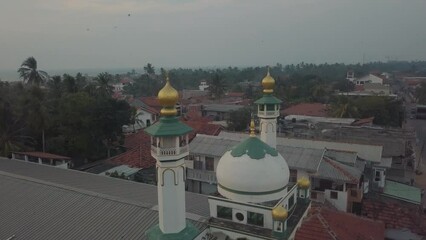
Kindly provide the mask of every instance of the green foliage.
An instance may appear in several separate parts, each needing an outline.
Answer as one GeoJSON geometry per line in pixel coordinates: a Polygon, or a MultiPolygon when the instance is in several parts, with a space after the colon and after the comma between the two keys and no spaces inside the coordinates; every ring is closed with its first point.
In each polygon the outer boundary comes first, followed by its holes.
{"type": "Polygon", "coordinates": [[[74,77],[69,75],[55,76],[47,82],[46,88],[41,88],[36,85],[25,86],[19,83],[9,84],[0,82],[0,154],[7,157],[11,151],[18,151],[31,150],[42,151],[45,145],[46,151],[75,158],[89,159],[90,160],[104,158],[123,141],[122,125],[129,123],[131,110],[130,106],[124,101],[113,100],[109,94],[109,88],[105,86],[109,81],[101,78],[109,78],[109,74],[99,74],[97,83],[92,84],[93,88],[88,88],[84,77],[80,74],[74,77]]]}
{"type": "Polygon", "coordinates": [[[253,112],[251,108],[247,107],[234,111],[230,112],[230,115],[228,121],[227,119],[228,130],[235,131],[242,131],[246,130],[250,122],[251,114],[253,112]]]}
{"type": "Polygon", "coordinates": [[[421,83],[420,87],[417,88],[415,94],[416,99],[417,97],[417,102],[420,104],[426,104],[426,83],[421,83]]]}
{"type": "Polygon", "coordinates": [[[220,73],[215,73],[208,82],[209,87],[208,89],[210,93],[211,97],[212,97],[215,99],[220,99],[225,94],[226,86],[225,88],[225,83],[223,79],[219,74],[220,73]]]}
{"type": "Polygon", "coordinates": [[[331,105],[329,113],[332,117],[362,118],[374,117],[374,123],[380,125],[389,126],[393,126],[397,127],[402,125],[402,121],[404,120],[404,112],[401,100],[396,100],[389,98],[378,96],[361,97],[357,98],[352,98],[344,96],[340,96],[336,99],[335,99],[331,105]]]}
{"type": "Polygon", "coordinates": [[[46,81],[49,77],[47,73],[43,71],[37,69],[37,62],[35,58],[33,57],[28,57],[21,65],[21,66],[18,70],[20,77],[25,83],[39,85],[46,81]]]}

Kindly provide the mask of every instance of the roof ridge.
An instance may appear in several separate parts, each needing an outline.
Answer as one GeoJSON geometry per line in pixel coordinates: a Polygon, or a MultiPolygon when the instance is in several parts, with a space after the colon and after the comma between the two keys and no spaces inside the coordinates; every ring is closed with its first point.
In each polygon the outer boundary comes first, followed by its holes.
{"type": "Polygon", "coordinates": [[[351,182],[357,182],[357,179],[350,173],[345,169],[340,166],[338,162],[330,159],[326,156],[324,157],[324,161],[325,161],[341,172],[351,180],[351,182]]]}
{"type": "Polygon", "coordinates": [[[333,240],[337,240],[337,234],[333,232],[330,226],[323,216],[322,216],[320,212],[318,212],[317,215],[317,217],[320,222],[324,227],[327,232],[333,239],[333,240]]]}
{"type": "MultiPolygon", "coordinates": [[[[73,187],[62,184],[52,182],[48,181],[20,175],[12,173],[6,172],[0,170],[0,175],[2,175],[8,177],[30,182],[42,185],[45,185],[65,190],[78,193],[85,195],[91,196],[97,198],[107,199],[108,200],[136,206],[141,207],[147,209],[151,209],[150,206],[147,206],[136,201],[122,198],[102,193],[92,191],[84,189],[73,187]]],[[[125,180],[117,179],[117,181],[123,181],[125,180]]]]}

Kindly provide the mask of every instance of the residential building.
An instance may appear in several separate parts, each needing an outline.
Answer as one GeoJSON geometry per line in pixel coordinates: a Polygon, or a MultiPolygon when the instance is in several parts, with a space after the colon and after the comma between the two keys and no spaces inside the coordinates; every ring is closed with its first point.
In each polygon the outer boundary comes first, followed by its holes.
{"type": "Polygon", "coordinates": [[[230,112],[235,111],[236,111],[243,108],[245,106],[241,105],[220,104],[206,104],[201,107],[202,115],[204,117],[210,117],[214,119],[216,121],[221,121],[229,119],[230,113],[230,112]]]}
{"type": "Polygon", "coordinates": [[[374,83],[383,84],[383,78],[380,77],[373,74],[369,74],[360,78],[356,78],[354,81],[355,84],[358,85],[363,85],[367,83],[374,83]]]}
{"type": "Polygon", "coordinates": [[[28,162],[31,162],[46,165],[55,166],[61,168],[65,168],[65,169],[73,167],[73,163],[71,158],[54,154],[42,152],[12,152],[12,159],[21,160],[28,162]]]}

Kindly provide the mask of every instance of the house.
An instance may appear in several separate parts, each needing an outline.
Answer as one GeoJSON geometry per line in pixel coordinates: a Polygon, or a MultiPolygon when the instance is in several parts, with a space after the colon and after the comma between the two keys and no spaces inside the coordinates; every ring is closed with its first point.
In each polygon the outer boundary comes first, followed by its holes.
{"type": "Polygon", "coordinates": [[[367,83],[374,83],[383,84],[383,78],[380,77],[373,74],[369,74],[360,78],[356,78],[353,82],[356,84],[354,85],[363,85],[367,83]]]}
{"type": "Polygon", "coordinates": [[[219,104],[207,104],[202,106],[202,116],[211,117],[216,121],[221,121],[229,119],[230,114],[232,111],[236,111],[241,109],[245,107],[242,105],[219,104]]]}
{"type": "Polygon", "coordinates": [[[12,159],[21,160],[28,162],[31,162],[46,165],[55,166],[61,168],[68,168],[72,167],[73,163],[71,158],[54,154],[42,152],[13,152],[12,155],[12,159]]]}
{"type": "Polygon", "coordinates": [[[317,117],[327,117],[328,113],[328,108],[326,104],[318,103],[298,103],[300,104],[293,105],[281,111],[281,115],[285,116],[292,115],[310,116],[317,117]]]}
{"type": "MultiPolygon", "coordinates": [[[[290,170],[290,182],[295,183],[298,179],[305,178],[309,178],[312,184],[311,197],[312,200],[324,203],[326,201],[334,206],[339,210],[351,212],[358,209],[364,193],[368,188],[369,182],[364,176],[365,161],[360,158],[357,152],[351,151],[346,151],[341,149],[350,149],[367,150],[369,146],[357,145],[355,147],[348,144],[343,144],[339,145],[333,142],[313,143],[317,147],[311,148],[306,142],[304,147],[303,141],[287,144],[287,139],[277,138],[277,150],[286,160],[290,170]]],[[[216,172],[221,156],[244,138],[244,134],[231,133],[222,131],[218,136],[209,136],[198,134],[189,145],[190,153],[186,161],[187,169],[187,187],[188,191],[206,194],[210,194],[217,191],[217,183],[216,172]]],[[[380,155],[381,149],[380,147],[371,146],[370,153],[361,155],[376,160],[379,156],[374,159],[376,153],[380,155]]]]}

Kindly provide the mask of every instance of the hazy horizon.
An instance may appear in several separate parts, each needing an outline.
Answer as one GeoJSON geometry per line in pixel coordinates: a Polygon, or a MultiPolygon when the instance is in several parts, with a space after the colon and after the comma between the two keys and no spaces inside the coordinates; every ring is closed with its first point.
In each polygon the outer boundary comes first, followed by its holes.
{"type": "Polygon", "coordinates": [[[318,64],[323,63],[356,63],[395,60],[426,60],[426,32],[424,26],[426,19],[426,0],[379,0],[373,1],[325,0],[321,1],[303,0],[296,1],[284,0],[257,1],[253,0],[168,0],[164,1],[146,0],[15,0],[2,4],[0,11],[0,30],[2,34],[0,41],[0,69],[16,70],[27,57],[34,56],[37,60],[40,69],[82,69],[141,68],[149,62],[158,67],[204,68],[234,66],[260,66],[280,64],[296,64],[302,62],[318,64]]]}

